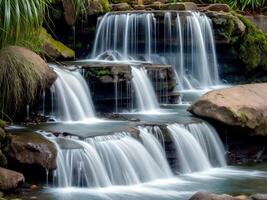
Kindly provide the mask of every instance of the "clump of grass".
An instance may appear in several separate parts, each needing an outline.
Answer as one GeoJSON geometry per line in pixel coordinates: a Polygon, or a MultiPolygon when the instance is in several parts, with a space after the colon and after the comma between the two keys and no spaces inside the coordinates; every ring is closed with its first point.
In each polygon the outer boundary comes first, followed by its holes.
{"type": "Polygon", "coordinates": [[[48,7],[52,0],[0,0],[0,48],[10,44],[18,44],[19,42],[28,40],[28,39],[36,36],[36,31],[41,27],[43,23],[45,18],[45,14],[48,7]]]}
{"type": "Polygon", "coordinates": [[[25,48],[14,46],[8,46],[0,49],[0,84],[1,92],[0,105],[0,109],[1,113],[8,113],[9,116],[15,113],[19,109],[21,105],[28,103],[32,103],[39,91],[40,91],[47,85],[49,81],[46,77],[48,77],[49,71],[47,64],[36,54],[29,50],[25,48]]]}

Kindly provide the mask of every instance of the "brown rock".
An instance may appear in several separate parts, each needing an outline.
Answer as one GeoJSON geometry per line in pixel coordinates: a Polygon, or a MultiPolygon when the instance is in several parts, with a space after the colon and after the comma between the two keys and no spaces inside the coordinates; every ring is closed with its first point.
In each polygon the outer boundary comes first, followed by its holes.
{"type": "Polygon", "coordinates": [[[230,12],[230,8],[229,5],[225,4],[215,3],[217,4],[212,4],[208,6],[207,6],[205,10],[212,11],[220,12],[221,11],[226,12],[230,12]]]}
{"type": "Polygon", "coordinates": [[[11,138],[10,151],[8,152],[8,156],[13,159],[20,163],[25,164],[37,164],[43,167],[43,168],[51,170],[56,168],[56,159],[57,151],[55,145],[50,141],[49,141],[44,137],[43,136],[36,133],[23,132],[21,133],[12,133],[11,138]]]}
{"type": "Polygon", "coordinates": [[[47,32],[44,28],[41,29],[40,38],[43,43],[43,49],[46,55],[49,59],[59,59],[57,58],[66,59],[71,59],[75,57],[75,53],[73,50],[66,46],[62,43],[56,40],[49,34],[47,32]]]}
{"type": "Polygon", "coordinates": [[[69,26],[71,26],[75,25],[76,19],[76,12],[75,5],[74,5],[72,0],[62,0],[62,3],[64,11],[65,20],[69,26]]]}
{"type": "Polygon", "coordinates": [[[131,6],[127,3],[123,2],[125,3],[111,4],[111,9],[114,11],[124,11],[131,10],[131,6]]]}
{"type": "Polygon", "coordinates": [[[173,3],[167,4],[167,9],[170,10],[197,10],[197,5],[195,3],[191,2],[184,2],[182,3],[173,3]]]}
{"type": "Polygon", "coordinates": [[[3,168],[0,167],[0,190],[9,190],[17,188],[20,184],[24,182],[25,179],[24,178],[23,174],[13,171],[3,168]]]}
{"type": "Polygon", "coordinates": [[[253,130],[252,134],[257,135],[267,135],[267,93],[263,91],[267,91],[267,83],[263,83],[261,84],[253,84],[243,85],[212,91],[205,94],[190,107],[189,111],[199,116],[205,117],[219,121],[228,125],[244,127],[248,128],[253,130]]]}
{"type": "Polygon", "coordinates": [[[238,200],[238,199],[233,197],[229,195],[219,195],[210,193],[202,192],[198,192],[194,194],[189,200],[238,200]]]}

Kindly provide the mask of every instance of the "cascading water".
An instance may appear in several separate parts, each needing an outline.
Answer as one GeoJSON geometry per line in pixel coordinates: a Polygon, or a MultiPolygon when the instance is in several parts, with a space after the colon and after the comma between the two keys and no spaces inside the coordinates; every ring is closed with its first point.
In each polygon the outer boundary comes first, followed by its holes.
{"type": "Polygon", "coordinates": [[[224,155],[224,150],[222,144],[217,135],[216,131],[208,125],[204,123],[198,123],[196,124],[185,125],[177,124],[172,124],[167,126],[167,130],[168,129],[174,143],[176,149],[180,171],[183,173],[189,173],[197,171],[203,171],[211,168],[215,166],[226,166],[226,163],[224,155]]]}
{"type": "Polygon", "coordinates": [[[115,12],[117,13],[108,13],[99,21],[96,34],[94,45],[90,59],[99,60],[111,59],[117,61],[131,62],[136,61],[145,61],[160,64],[169,64],[175,67],[178,89],[206,88],[210,86],[220,84],[216,54],[211,23],[209,19],[205,14],[196,12],[163,12],[163,18],[151,12],[127,13],[115,12]]]}
{"type": "Polygon", "coordinates": [[[93,138],[89,138],[84,141],[73,139],[68,139],[80,145],[80,148],[74,149],[60,149],[59,145],[57,145],[58,152],[57,163],[58,167],[54,174],[54,183],[61,187],[79,186],[80,187],[105,187],[113,185],[130,185],[150,181],[161,178],[167,178],[173,175],[169,167],[161,146],[154,136],[145,131],[142,131],[141,136],[144,145],[128,133],[118,133],[113,135],[103,136],[98,136],[93,138]],[[151,154],[151,150],[157,150],[151,154]]]}
{"type": "Polygon", "coordinates": [[[157,98],[150,80],[149,79],[144,69],[142,68],[132,67],[132,74],[133,76],[132,81],[135,91],[135,95],[137,100],[138,108],[141,111],[154,111],[158,109],[159,109],[159,104],[157,100],[157,98]]]}
{"type": "Polygon", "coordinates": [[[56,118],[61,121],[82,121],[91,118],[95,118],[95,113],[93,104],[91,98],[90,91],[87,84],[85,80],[79,72],[80,71],[70,71],[59,67],[55,65],[50,65],[54,70],[57,73],[58,77],[56,81],[53,86],[53,90],[52,90],[55,94],[57,105],[56,118]]]}

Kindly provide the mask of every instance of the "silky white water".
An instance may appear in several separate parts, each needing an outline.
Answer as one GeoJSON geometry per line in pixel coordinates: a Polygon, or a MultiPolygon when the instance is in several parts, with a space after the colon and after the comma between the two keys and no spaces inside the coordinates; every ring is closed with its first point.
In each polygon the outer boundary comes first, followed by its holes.
{"type": "Polygon", "coordinates": [[[73,139],[68,139],[76,143],[81,147],[76,149],[61,149],[59,145],[57,145],[58,153],[57,162],[58,168],[54,173],[54,184],[60,187],[69,187],[73,186],[84,187],[105,187],[113,185],[130,185],[137,184],[163,178],[168,178],[172,176],[172,173],[168,165],[162,148],[156,138],[151,134],[143,132],[141,142],[134,138],[128,133],[119,133],[112,135],[89,138],[84,141],[73,139]],[[156,152],[151,153],[151,150],[155,150],[156,152]],[[143,140],[145,144],[142,143],[143,140]]]}
{"type": "Polygon", "coordinates": [[[220,84],[215,46],[214,42],[212,25],[210,20],[205,14],[196,12],[163,12],[157,15],[152,12],[111,13],[111,12],[99,19],[93,49],[91,55],[91,59],[96,60],[106,60],[120,62],[134,62],[138,61],[149,62],[159,64],[169,64],[173,66],[176,72],[177,85],[177,89],[181,90],[206,88],[211,86],[220,84]]]}
{"type": "Polygon", "coordinates": [[[95,113],[94,108],[91,97],[89,88],[85,80],[81,74],[77,71],[70,71],[51,64],[50,66],[54,69],[58,76],[58,77],[53,86],[53,92],[52,96],[55,96],[56,104],[57,107],[55,113],[57,120],[62,121],[81,121],[92,118],[95,118],[95,113]]]}
{"type": "Polygon", "coordinates": [[[215,129],[208,125],[204,123],[197,123],[195,124],[184,125],[178,124],[171,124],[167,126],[169,132],[175,147],[178,160],[179,171],[183,173],[190,173],[198,171],[203,171],[211,169],[213,167],[221,167],[226,166],[226,162],[224,154],[224,149],[215,129]]]}
{"type": "Polygon", "coordinates": [[[139,111],[145,112],[146,111],[154,111],[158,109],[159,109],[159,104],[153,87],[144,69],[144,68],[131,67],[133,77],[132,79],[132,83],[135,90],[135,94],[139,111]]]}

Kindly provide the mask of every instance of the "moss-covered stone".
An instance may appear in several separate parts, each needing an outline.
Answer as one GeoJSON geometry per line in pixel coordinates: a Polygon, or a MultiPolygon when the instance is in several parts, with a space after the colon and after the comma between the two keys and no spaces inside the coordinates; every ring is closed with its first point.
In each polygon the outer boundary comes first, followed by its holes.
{"type": "Polygon", "coordinates": [[[262,69],[267,68],[267,35],[259,29],[249,20],[243,16],[234,12],[225,13],[223,12],[208,12],[207,15],[212,19],[214,27],[215,32],[216,40],[229,46],[229,50],[228,51],[232,56],[234,58],[249,71],[255,69],[262,69]]]}
{"type": "Polygon", "coordinates": [[[56,40],[49,34],[47,32],[43,27],[40,32],[40,37],[43,42],[43,46],[45,54],[50,58],[63,58],[68,59],[73,58],[75,57],[75,53],[73,50],[66,46],[62,43],[56,40]]]}
{"type": "Polygon", "coordinates": [[[239,45],[240,43],[239,50],[239,57],[242,61],[246,65],[248,70],[251,70],[256,68],[259,67],[267,68],[267,35],[255,26],[252,22],[241,15],[238,15],[239,19],[244,23],[247,28],[246,27],[246,32],[240,40],[239,45]]]}
{"type": "Polygon", "coordinates": [[[6,122],[0,119],[0,128],[5,128],[6,124],[6,122]]]}

